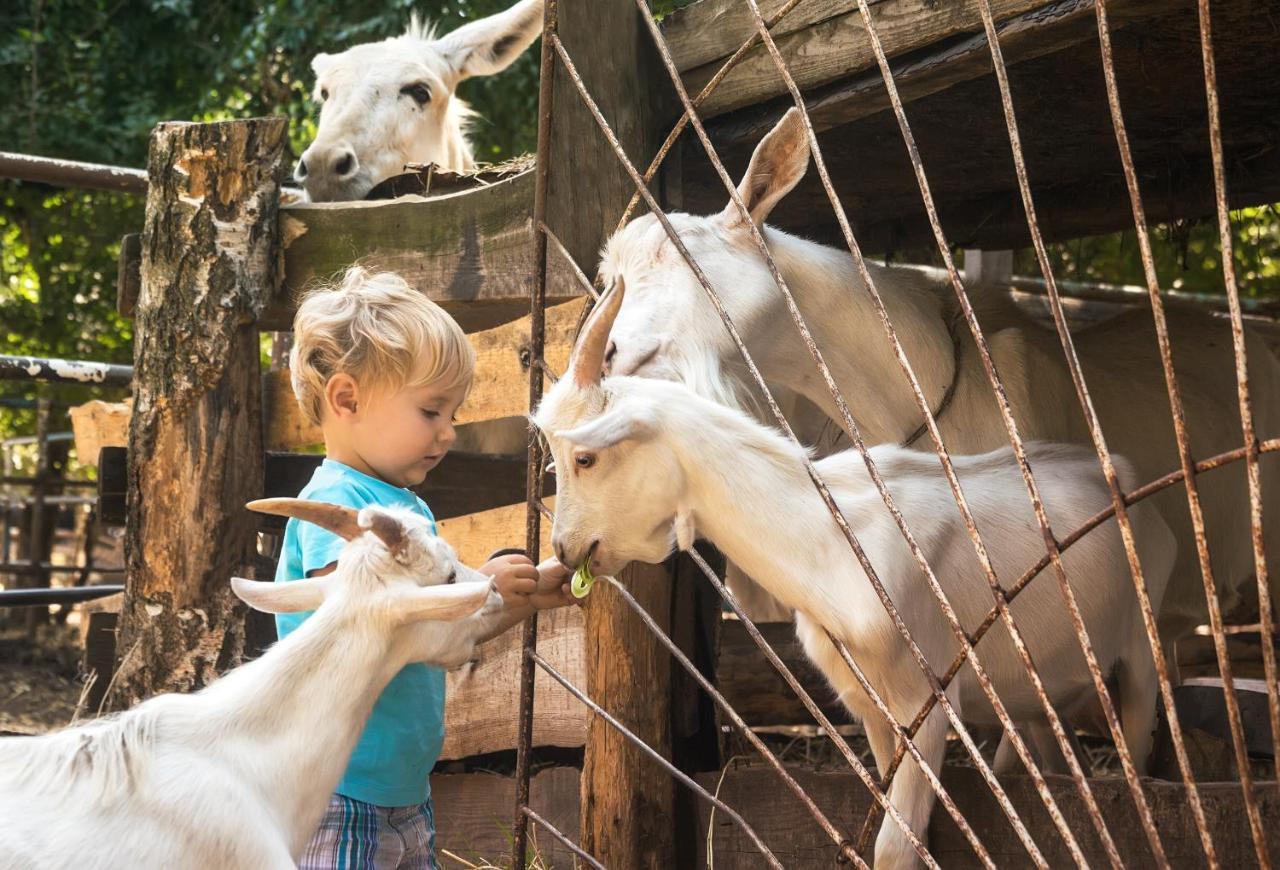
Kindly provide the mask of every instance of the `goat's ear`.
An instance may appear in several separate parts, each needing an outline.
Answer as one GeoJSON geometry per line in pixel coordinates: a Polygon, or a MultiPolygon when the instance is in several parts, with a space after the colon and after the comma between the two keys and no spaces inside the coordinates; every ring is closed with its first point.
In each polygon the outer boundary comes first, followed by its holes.
{"type": "Polygon", "coordinates": [[[358,523],[361,528],[369,530],[381,540],[396,561],[406,562],[409,542],[409,532],[398,517],[375,506],[368,506],[359,510],[358,523]]]}
{"type": "Polygon", "coordinates": [[[506,68],[540,35],[543,21],[544,0],[522,0],[509,9],[480,20],[462,26],[437,41],[436,46],[443,54],[458,80],[477,75],[492,75],[506,68]]]}
{"type": "Polygon", "coordinates": [[[391,606],[394,617],[398,623],[408,623],[427,620],[442,621],[454,621],[475,614],[489,599],[491,594],[496,588],[490,579],[486,578],[478,582],[472,582],[412,588],[397,596],[391,606]]]}
{"type": "Polygon", "coordinates": [[[646,441],[656,434],[658,426],[656,418],[646,409],[634,407],[616,408],[576,428],[559,433],[558,436],[578,447],[593,450],[605,449],[627,440],[646,441]]]}
{"type": "Polygon", "coordinates": [[[233,591],[242,601],[259,611],[277,614],[315,610],[322,604],[329,582],[327,577],[318,577],[280,583],[255,581],[233,576],[231,583],[233,591]]]}
{"type": "MultiPolygon", "coordinates": [[[[738,187],[738,193],[745,204],[752,220],[757,226],[762,225],[779,201],[799,183],[807,169],[810,153],[806,129],[798,109],[792,108],[759,143],[754,152],[747,170],[738,187]]],[[[722,214],[722,219],[731,226],[741,222],[741,214],[736,204],[731,200],[722,214]]]]}

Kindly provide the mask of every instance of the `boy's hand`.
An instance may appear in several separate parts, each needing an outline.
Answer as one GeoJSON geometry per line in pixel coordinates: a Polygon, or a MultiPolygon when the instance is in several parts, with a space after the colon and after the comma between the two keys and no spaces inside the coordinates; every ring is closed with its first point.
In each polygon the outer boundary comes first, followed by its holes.
{"type": "Polygon", "coordinates": [[[538,572],[537,590],[529,599],[535,609],[540,610],[566,606],[577,603],[570,590],[570,571],[552,556],[536,567],[538,572]]]}
{"type": "Polygon", "coordinates": [[[492,559],[478,569],[482,573],[491,576],[499,593],[508,607],[531,603],[531,598],[539,589],[539,570],[528,557],[522,554],[505,554],[492,559]]]}

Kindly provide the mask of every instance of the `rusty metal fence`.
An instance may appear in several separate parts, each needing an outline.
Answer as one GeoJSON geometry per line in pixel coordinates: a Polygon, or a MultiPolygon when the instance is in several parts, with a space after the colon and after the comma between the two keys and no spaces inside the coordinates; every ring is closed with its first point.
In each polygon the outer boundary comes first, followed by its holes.
{"type": "MultiPolygon", "coordinates": [[[[1270,867],[1263,821],[1256,799],[1197,486],[1198,474],[1243,460],[1246,468],[1271,734],[1280,744],[1280,715],[1270,596],[1262,533],[1259,456],[1280,449],[1280,436],[1261,441],[1254,429],[1239,291],[1234,271],[1208,0],[1197,0],[1224,280],[1230,315],[1243,441],[1238,449],[1196,461],[1192,458],[1148,229],[1117,86],[1105,0],[1094,2],[1110,114],[1130,198],[1180,460],[1180,468],[1128,492],[1123,491],[1076,352],[1038,220],[1021,146],[1018,121],[989,0],[978,3],[999,91],[1026,222],[1045,285],[1058,338],[1110,493],[1111,505],[1065,536],[1051,526],[1003,384],[950,251],[892,72],[866,0],[858,0],[859,10],[917,180],[925,211],[962,318],[978,350],[1043,538],[1045,555],[1011,583],[996,576],[930,406],[886,310],[830,177],[801,93],[769,30],[803,0],[790,0],[766,21],[755,0],[747,0],[756,30],[697,95],[689,96],[646,0],[635,0],[685,111],[644,173],[630,159],[589,93],[559,36],[557,1],[547,0],[541,63],[540,119],[534,213],[538,270],[533,295],[529,407],[541,399],[544,378],[556,378],[543,359],[547,243],[566,261],[587,294],[599,298],[593,285],[545,223],[553,100],[580,98],[637,190],[617,224],[620,229],[643,200],[718,312],[770,412],[787,438],[797,440],[718,295],[647,187],[681,133],[691,126],[728,195],[745,219],[749,214],[699,118],[698,107],[748,51],[763,43],[801,114],[816,169],[857,272],[864,283],[914,398],[991,590],[991,608],[977,630],[966,632],[868,453],[854,418],[756,224],[745,220],[840,416],[845,431],[914,557],[961,650],[941,676],[932,670],[820,475],[807,459],[809,475],[930,687],[933,695],[910,722],[897,721],[845,645],[828,631],[827,636],[897,738],[893,763],[877,777],[864,764],[752,623],[714,571],[695,551],[690,555],[875,800],[859,833],[844,829],[824,813],[725,699],[620,583],[610,582],[611,592],[627,603],[797,797],[837,849],[841,860],[860,867],[879,809],[900,827],[924,865],[939,865],[890,802],[886,793],[902,760],[910,754],[982,865],[995,867],[992,857],[912,740],[936,705],[940,708],[1036,867],[1050,866],[945,693],[962,666],[970,665],[1055,827],[1079,867],[1087,864],[1080,844],[974,651],[997,621],[1006,627],[1070,771],[1070,776],[1111,866],[1122,866],[1119,850],[1009,606],[1042,570],[1054,575],[1089,669],[1154,864],[1171,866],[1121,725],[1060,556],[1091,530],[1114,517],[1118,524],[1158,679],[1160,695],[1186,797],[1208,865],[1220,865],[1175,708],[1173,689],[1128,514],[1129,506],[1179,483],[1186,493],[1249,829],[1259,866],[1270,867]],[[560,64],[577,95],[552,93],[555,64],[560,64]]],[[[772,867],[782,865],[745,819],[638,738],[536,652],[537,617],[525,625],[513,865],[524,867],[528,820],[541,826],[593,868],[603,866],[529,806],[534,670],[539,667],[666,770],[740,826],[772,867]]],[[[554,517],[542,499],[545,447],[533,437],[529,446],[527,546],[537,556],[541,522],[554,517]]]]}

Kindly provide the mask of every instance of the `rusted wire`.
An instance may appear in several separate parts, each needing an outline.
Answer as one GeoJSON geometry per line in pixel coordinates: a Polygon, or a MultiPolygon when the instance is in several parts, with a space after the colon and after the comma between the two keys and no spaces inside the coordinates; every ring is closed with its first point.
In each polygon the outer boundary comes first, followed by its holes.
{"type": "Polygon", "coordinates": [[[1144,273],[1148,288],[1175,435],[1200,566],[1210,626],[1213,631],[1215,652],[1224,686],[1224,698],[1253,844],[1261,867],[1270,867],[1265,834],[1253,789],[1238,701],[1236,696],[1230,660],[1226,647],[1221,610],[1209,555],[1202,508],[1186,431],[1184,411],[1176,374],[1173,365],[1171,344],[1151,248],[1145,213],[1118,92],[1105,0],[1096,0],[1095,5],[1104,78],[1112,121],[1130,200],[1144,273]]]}
{"type": "Polygon", "coordinates": [[[571,269],[575,277],[586,292],[593,300],[598,302],[600,298],[599,292],[581,269],[555,233],[547,225],[544,219],[539,219],[534,223],[538,230],[553,244],[557,252],[571,269]]]}
{"type": "MultiPolygon", "coordinates": [[[[1246,472],[1249,490],[1251,529],[1259,603],[1259,619],[1262,636],[1261,641],[1273,746],[1280,745],[1280,694],[1278,690],[1273,629],[1273,618],[1263,535],[1260,470],[1258,465],[1257,440],[1254,428],[1243,327],[1242,310],[1235,270],[1234,253],[1226,188],[1221,126],[1209,4],[1204,0],[1199,0],[1198,8],[1216,202],[1224,281],[1228,299],[1244,446],[1249,450],[1246,456],[1246,472]]],[[[1280,783],[1280,752],[1273,757],[1277,782],[1280,783]]]]}
{"type": "Polygon", "coordinates": [[[596,870],[606,870],[604,865],[571,840],[549,821],[526,805],[522,805],[519,809],[522,813],[548,831],[553,837],[596,870]]]}
{"type": "MultiPolygon", "coordinates": [[[[967,650],[968,639],[927,562],[893,502],[863,444],[851,415],[830,373],[815,346],[804,321],[759,231],[746,215],[746,210],[732,182],[728,177],[700,123],[695,108],[690,105],[677,72],[655,27],[650,26],[659,50],[663,56],[672,80],[709,158],[722,180],[730,196],[744,216],[744,223],[752,233],[755,242],[766,261],[816,366],[823,377],[844,420],[846,430],[854,444],[859,450],[888,508],[898,524],[899,528],[930,583],[931,589],[963,650],[967,650]]],[[[849,230],[822,163],[820,149],[813,134],[798,91],[766,30],[758,9],[751,3],[756,18],[757,33],[761,35],[774,58],[776,65],[791,89],[796,102],[809,129],[811,144],[819,171],[846,235],[846,239],[867,284],[874,294],[874,284],[861,261],[856,242],[849,230]]],[[[1011,741],[1035,777],[1039,779],[1040,793],[1068,843],[1073,845],[1072,836],[1054,802],[1030,755],[1008,716],[975,655],[974,660],[975,674],[995,707],[997,714],[1010,737],[1011,741]]],[[[900,347],[896,347],[901,365],[916,391],[918,403],[927,421],[935,416],[928,410],[928,404],[900,347]]],[[[1029,655],[1024,653],[1024,663],[1033,681],[1037,685],[1050,717],[1054,715],[1029,655]]],[[[986,564],[991,584],[998,594],[998,584],[985,559],[985,550],[969,517],[970,532],[980,557],[986,564]]],[[[957,732],[971,749],[976,760],[981,758],[965,729],[953,720],[953,725],[957,725],[957,732]]],[[[952,487],[963,512],[968,512],[956,482],[952,487]]],[[[999,799],[1002,793],[993,775],[988,778],[988,782],[999,799]]],[[[1035,858],[1038,853],[1028,834],[1024,841],[1035,858]]],[[[892,341],[897,342],[885,314],[882,318],[886,323],[892,341]]],[[[945,466],[949,464],[947,457],[940,453],[945,466]]],[[[847,661],[851,658],[844,649],[842,655],[847,661]]],[[[1076,850],[1077,861],[1083,861],[1082,855],[1076,850]]],[[[1064,744],[1064,754],[1070,751],[1064,744]]],[[[983,762],[979,760],[979,769],[983,768],[983,762]]],[[[641,3],[642,12],[648,8],[641,3]]],[[[1018,637],[1015,628],[1012,633],[1018,637]]]]}
{"type": "MultiPolygon", "coordinates": [[[[580,96],[654,214],[711,299],[784,433],[794,444],[799,442],[760,374],[735,327],[705,275],[686,249],[664,212],[646,188],[637,171],[583,84],[571,59],[561,43],[553,35],[552,42],[580,96]]],[[[948,718],[956,727],[963,741],[968,736],[950,702],[938,687],[937,678],[906,626],[840,509],[809,457],[805,455],[803,459],[809,477],[837,523],[895,626],[907,643],[908,647],[948,718]]],[[[950,797],[920,756],[913,742],[907,740],[906,745],[937,794],[939,799],[984,864],[992,866],[988,853],[950,797]]],[[[1022,824],[1006,795],[970,737],[966,742],[976,766],[990,775],[989,786],[1016,827],[1022,824]]],[[[888,711],[878,694],[859,671],[854,674],[879,710],[888,711]]],[[[901,727],[891,715],[887,723],[899,733],[901,727]]]]}
{"type": "Polygon", "coordinates": [[[679,781],[733,820],[752,841],[770,866],[781,869],[782,865],[752,827],[741,815],[703,787],[642,740],[570,681],[535,651],[528,654],[533,661],[571,694],[679,781]]]}
{"type": "MultiPolygon", "coordinates": [[[[512,844],[512,868],[526,867],[534,711],[534,667],[531,658],[537,647],[538,614],[535,610],[523,625],[520,668],[520,701],[517,726],[516,802],[512,844]]],[[[544,38],[540,61],[539,118],[533,212],[534,226],[545,225],[550,164],[551,125],[554,93],[553,56],[544,38]]],[[[543,477],[543,440],[529,423],[526,475],[526,552],[535,565],[539,559],[543,477]]],[[[530,358],[543,363],[545,355],[545,310],[547,263],[547,232],[534,232],[535,263],[530,302],[530,358]]],[[[533,409],[540,403],[543,390],[543,368],[538,365],[529,365],[528,408],[533,409]]],[[[545,0],[543,34],[555,34],[558,24],[558,0],[545,0]]]]}
{"type": "Polygon", "coordinates": [[[661,628],[623,585],[611,577],[604,577],[606,581],[645,624],[651,632],[724,712],[747,740],[774,769],[834,843],[839,847],[846,839],[798,783],[785,769],[776,756],[752,730],[727,700],[661,628]]]}

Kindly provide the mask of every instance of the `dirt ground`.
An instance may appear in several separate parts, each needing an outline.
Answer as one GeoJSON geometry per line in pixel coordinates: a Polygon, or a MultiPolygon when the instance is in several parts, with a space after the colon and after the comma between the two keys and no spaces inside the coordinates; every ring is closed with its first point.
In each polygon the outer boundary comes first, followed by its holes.
{"type": "Polygon", "coordinates": [[[29,642],[23,629],[11,627],[0,628],[0,733],[41,733],[68,724],[74,716],[83,688],[79,673],[81,650],[77,628],[52,624],[41,628],[34,643],[29,642]]]}

